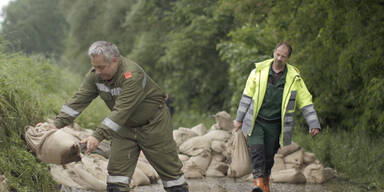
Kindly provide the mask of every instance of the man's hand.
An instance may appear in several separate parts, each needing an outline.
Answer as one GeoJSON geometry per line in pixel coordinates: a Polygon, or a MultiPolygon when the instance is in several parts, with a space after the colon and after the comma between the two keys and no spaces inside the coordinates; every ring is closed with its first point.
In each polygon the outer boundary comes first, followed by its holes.
{"type": "Polygon", "coordinates": [[[91,136],[90,136],[86,138],[84,138],[84,139],[80,141],[80,143],[85,144],[86,144],[87,149],[85,153],[86,154],[88,154],[96,149],[99,144],[99,142],[95,137],[91,136]]]}
{"type": "Polygon", "coordinates": [[[241,128],[242,124],[243,123],[236,120],[234,122],[234,129],[236,133],[240,128],[241,128]]]}
{"type": "Polygon", "coordinates": [[[318,128],[313,128],[309,130],[309,134],[312,136],[316,136],[320,131],[320,129],[318,128]]]}

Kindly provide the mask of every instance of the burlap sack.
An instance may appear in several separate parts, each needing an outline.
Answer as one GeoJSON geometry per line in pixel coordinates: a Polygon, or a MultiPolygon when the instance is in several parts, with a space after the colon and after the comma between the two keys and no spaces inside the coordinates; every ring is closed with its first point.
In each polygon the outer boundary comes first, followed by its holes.
{"type": "Polygon", "coordinates": [[[196,136],[198,137],[194,137],[184,142],[179,148],[180,153],[185,154],[191,156],[195,156],[205,151],[210,151],[211,142],[212,141],[207,138],[203,136],[196,136]]]}
{"type": "Polygon", "coordinates": [[[293,142],[291,144],[283,147],[279,149],[277,153],[279,154],[283,154],[281,155],[285,156],[294,152],[300,149],[300,146],[293,142]]]}
{"type": "Polygon", "coordinates": [[[208,167],[211,161],[212,156],[210,151],[203,151],[203,152],[196,156],[192,156],[188,161],[191,161],[195,163],[199,169],[201,169],[203,174],[204,174],[208,167]]]}
{"type": "Polygon", "coordinates": [[[146,163],[142,161],[138,161],[136,167],[143,171],[145,175],[149,178],[151,184],[152,183],[156,183],[159,178],[159,175],[158,174],[152,166],[148,163],[146,163]]]}
{"type": "Polygon", "coordinates": [[[8,187],[6,181],[6,177],[4,175],[0,175],[0,192],[8,192],[8,187]]]}
{"type": "Polygon", "coordinates": [[[229,139],[231,135],[231,133],[227,131],[221,130],[210,130],[208,133],[203,136],[204,137],[211,141],[216,140],[227,142],[229,139]]]}
{"type": "Polygon", "coordinates": [[[80,139],[78,139],[72,135],[67,133],[61,129],[54,129],[50,128],[50,124],[46,123],[42,123],[34,127],[28,127],[26,131],[26,139],[27,143],[37,155],[37,158],[46,163],[63,164],[80,160],[80,148],[78,143],[80,139]]]}
{"type": "Polygon", "coordinates": [[[216,152],[219,153],[223,153],[226,149],[226,147],[225,142],[217,140],[213,140],[211,143],[211,149],[216,152]]]}
{"type": "Polygon", "coordinates": [[[224,177],[228,171],[229,165],[225,163],[217,161],[216,159],[212,159],[212,160],[206,172],[206,176],[211,177],[224,177]]]}
{"type": "Polygon", "coordinates": [[[184,172],[184,177],[187,178],[200,179],[204,177],[204,171],[199,168],[193,161],[189,160],[187,161],[186,161],[182,168],[183,174],[184,172]]]}
{"type": "Polygon", "coordinates": [[[247,143],[242,131],[238,131],[233,133],[234,134],[234,138],[232,148],[232,158],[231,163],[228,170],[228,176],[237,178],[249,174],[251,171],[251,161],[249,155],[247,143]]]}
{"type": "Polygon", "coordinates": [[[221,111],[221,112],[216,113],[215,118],[217,123],[222,130],[231,131],[234,129],[233,121],[230,115],[225,111],[221,111]]]}
{"type": "Polygon", "coordinates": [[[213,124],[209,130],[221,130],[221,129],[217,123],[213,124]]]}
{"type": "Polygon", "coordinates": [[[316,157],[314,153],[304,152],[304,156],[303,159],[304,163],[308,165],[312,163],[316,160],[316,157]]]}
{"type": "Polygon", "coordinates": [[[186,155],[182,154],[178,154],[179,158],[182,162],[184,162],[188,160],[189,160],[190,157],[186,155]]]}
{"type": "Polygon", "coordinates": [[[47,138],[48,137],[52,134],[58,130],[56,129],[52,129],[51,127],[52,125],[48,123],[41,123],[34,127],[32,126],[27,126],[25,129],[25,139],[28,145],[32,150],[33,152],[37,153],[41,151],[42,146],[47,138]]]}
{"type": "Polygon", "coordinates": [[[199,135],[194,131],[187,128],[182,128],[182,127],[176,130],[173,130],[173,137],[177,145],[178,147],[186,141],[193,137],[195,137],[199,135]]]}
{"type": "Polygon", "coordinates": [[[50,164],[50,173],[53,179],[58,183],[66,186],[73,187],[79,189],[86,189],[80,185],[72,179],[74,175],[70,174],[70,170],[66,169],[61,165],[50,164]]]}
{"type": "Polygon", "coordinates": [[[304,164],[303,163],[304,157],[304,153],[302,149],[298,150],[292,153],[285,156],[284,158],[284,162],[288,164],[289,163],[300,165],[304,164]]]}
{"type": "Polygon", "coordinates": [[[306,182],[306,178],[305,177],[300,171],[301,170],[293,169],[284,169],[286,170],[281,170],[276,172],[272,172],[270,179],[272,182],[281,183],[294,183],[292,184],[300,183],[304,183],[306,182]]]}
{"type": "Polygon", "coordinates": [[[130,185],[132,186],[136,186],[147,185],[151,184],[150,180],[140,168],[136,167],[134,173],[132,177],[132,180],[130,185]]]}
{"type": "Polygon", "coordinates": [[[205,124],[200,123],[202,124],[199,124],[195,126],[192,128],[190,129],[195,132],[200,136],[204,135],[205,133],[206,135],[207,129],[204,125],[205,124]]]}
{"type": "Polygon", "coordinates": [[[101,180],[97,178],[98,177],[90,172],[89,173],[89,169],[87,170],[84,166],[84,164],[78,163],[76,163],[71,171],[74,173],[75,177],[73,177],[75,182],[76,182],[82,186],[86,189],[89,189],[97,191],[104,191],[106,188],[106,178],[105,180],[101,180]]]}
{"type": "Polygon", "coordinates": [[[305,177],[307,182],[310,183],[317,183],[321,184],[322,183],[326,180],[325,179],[323,172],[324,168],[321,164],[316,164],[314,163],[309,165],[304,168],[303,173],[305,177]]]}
{"type": "Polygon", "coordinates": [[[280,154],[276,154],[274,157],[274,164],[272,168],[272,172],[274,172],[286,169],[285,164],[283,157],[284,156],[280,154]]]}

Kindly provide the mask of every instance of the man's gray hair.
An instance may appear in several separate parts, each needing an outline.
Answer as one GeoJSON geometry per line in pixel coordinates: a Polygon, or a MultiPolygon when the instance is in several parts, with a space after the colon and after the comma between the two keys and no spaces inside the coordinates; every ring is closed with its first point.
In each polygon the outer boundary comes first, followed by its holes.
{"type": "Polygon", "coordinates": [[[118,49],[117,46],[112,43],[105,41],[97,41],[93,43],[92,43],[90,47],[89,46],[88,54],[90,58],[91,58],[97,55],[103,55],[106,60],[106,61],[111,62],[113,57],[120,57],[120,54],[118,49]]]}

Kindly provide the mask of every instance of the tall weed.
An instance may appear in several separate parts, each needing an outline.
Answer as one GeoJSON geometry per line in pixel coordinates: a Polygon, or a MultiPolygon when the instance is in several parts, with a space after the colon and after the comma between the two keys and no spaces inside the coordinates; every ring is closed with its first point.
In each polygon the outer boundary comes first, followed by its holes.
{"type": "Polygon", "coordinates": [[[367,190],[384,189],[384,154],[383,150],[384,146],[384,141],[381,139],[373,139],[366,133],[362,131],[357,131],[349,132],[341,130],[334,131],[329,128],[325,128],[318,136],[312,137],[306,132],[302,131],[296,131],[294,141],[307,150],[314,152],[319,159],[327,166],[331,167],[337,171],[341,177],[347,179],[351,182],[361,186],[367,190]]]}

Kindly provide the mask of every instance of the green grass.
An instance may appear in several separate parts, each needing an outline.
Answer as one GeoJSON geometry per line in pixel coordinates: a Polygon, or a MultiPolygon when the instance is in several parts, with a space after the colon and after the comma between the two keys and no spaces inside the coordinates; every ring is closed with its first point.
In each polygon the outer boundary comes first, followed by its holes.
{"type": "MultiPolygon", "coordinates": [[[[10,191],[48,191],[46,192],[55,191],[56,184],[50,175],[47,165],[40,162],[34,156],[27,148],[24,139],[24,127],[27,125],[34,125],[39,122],[45,121],[48,117],[52,118],[60,111],[61,107],[68,98],[77,90],[80,83],[80,77],[58,67],[54,62],[39,56],[26,56],[18,53],[10,54],[1,52],[1,45],[0,47],[0,175],[4,174],[7,178],[7,182],[10,191]]],[[[90,105],[90,110],[84,112],[79,120],[79,124],[86,127],[92,127],[101,121],[103,114],[106,110],[99,100],[90,105]]]]}
{"type": "Polygon", "coordinates": [[[359,131],[352,132],[340,131],[335,131],[327,128],[317,136],[313,138],[305,131],[300,130],[296,130],[294,141],[296,142],[306,150],[314,152],[324,165],[333,168],[339,173],[340,177],[345,179],[359,186],[366,191],[384,190],[384,140],[380,139],[372,139],[365,132],[359,131]]]}

